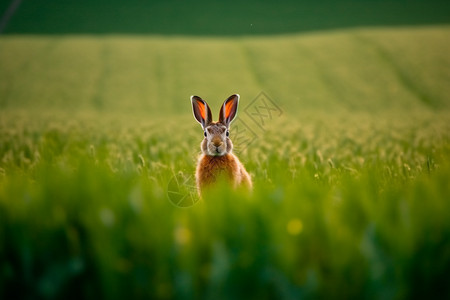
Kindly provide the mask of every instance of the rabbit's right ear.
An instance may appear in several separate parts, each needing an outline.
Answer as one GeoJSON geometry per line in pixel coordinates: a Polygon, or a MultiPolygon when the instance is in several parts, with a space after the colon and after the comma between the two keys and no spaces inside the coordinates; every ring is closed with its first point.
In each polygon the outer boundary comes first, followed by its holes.
{"type": "Polygon", "coordinates": [[[235,94],[231,96],[223,103],[223,104],[220,110],[219,117],[219,122],[222,123],[228,128],[230,124],[236,116],[240,96],[238,95],[240,94],[235,94]]]}
{"type": "Polygon", "coordinates": [[[193,109],[193,113],[195,118],[202,126],[204,128],[209,125],[212,121],[212,114],[210,108],[206,102],[204,100],[197,96],[191,96],[191,100],[193,109]]]}

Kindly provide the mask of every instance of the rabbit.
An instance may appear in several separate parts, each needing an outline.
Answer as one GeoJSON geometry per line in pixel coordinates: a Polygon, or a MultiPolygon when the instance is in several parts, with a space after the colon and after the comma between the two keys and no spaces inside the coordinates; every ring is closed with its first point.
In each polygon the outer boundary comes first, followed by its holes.
{"type": "Polygon", "coordinates": [[[198,160],[195,177],[196,177],[196,183],[199,195],[201,196],[204,189],[208,187],[222,177],[230,180],[233,187],[246,186],[250,191],[252,188],[252,181],[251,177],[237,157],[232,153],[233,145],[229,137],[229,128],[231,123],[236,116],[240,95],[234,94],[224,101],[221,107],[218,122],[213,122],[210,107],[203,99],[197,96],[191,96],[191,100],[194,118],[201,124],[204,132],[204,138],[201,144],[202,153],[198,160]]]}

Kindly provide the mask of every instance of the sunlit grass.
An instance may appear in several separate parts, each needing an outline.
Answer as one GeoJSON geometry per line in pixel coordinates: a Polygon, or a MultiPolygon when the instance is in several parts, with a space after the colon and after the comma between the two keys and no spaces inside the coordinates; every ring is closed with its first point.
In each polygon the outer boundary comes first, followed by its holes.
{"type": "Polygon", "coordinates": [[[168,121],[163,128],[157,126],[161,120],[129,120],[125,118],[92,119],[89,115],[79,116],[67,124],[64,116],[25,119],[13,114],[3,114],[1,132],[2,175],[0,183],[2,254],[5,260],[2,282],[6,285],[23,284],[28,280],[26,294],[56,296],[80,282],[88,289],[112,297],[118,296],[191,297],[221,294],[228,298],[258,295],[266,297],[309,296],[380,296],[405,297],[444,288],[444,274],[448,272],[447,239],[450,230],[448,192],[449,127],[444,114],[432,117],[416,115],[414,123],[410,122],[411,115],[380,123],[376,117],[362,116],[364,124],[358,116],[305,116],[304,122],[289,118],[274,120],[269,129],[239,156],[256,181],[253,195],[241,194],[222,185],[211,195],[189,208],[178,208],[171,203],[167,193],[169,182],[177,172],[193,174],[201,133],[190,116],[181,120],[193,123],[184,131],[177,130],[179,121],[168,121]]]}

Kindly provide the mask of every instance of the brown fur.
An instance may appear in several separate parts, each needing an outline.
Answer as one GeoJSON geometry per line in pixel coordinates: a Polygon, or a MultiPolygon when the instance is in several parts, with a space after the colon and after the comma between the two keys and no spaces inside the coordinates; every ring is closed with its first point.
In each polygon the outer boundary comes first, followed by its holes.
{"type": "Polygon", "coordinates": [[[234,187],[243,185],[251,189],[252,185],[251,178],[237,157],[233,153],[228,153],[222,156],[211,156],[203,154],[199,157],[196,173],[196,177],[197,187],[200,194],[206,188],[217,181],[220,178],[224,178],[230,180],[234,187]]]}

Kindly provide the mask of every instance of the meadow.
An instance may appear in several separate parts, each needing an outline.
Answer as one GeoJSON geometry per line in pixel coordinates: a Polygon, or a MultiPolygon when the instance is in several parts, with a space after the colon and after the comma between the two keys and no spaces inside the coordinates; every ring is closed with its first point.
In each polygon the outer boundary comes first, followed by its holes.
{"type": "Polygon", "coordinates": [[[38,299],[75,298],[240,299],[357,298],[389,299],[450,297],[450,163],[450,43],[448,26],[338,30],[330,32],[243,37],[206,37],[115,35],[8,35],[0,37],[0,297],[6,299],[13,297],[38,299]],[[169,192],[184,186],[172,186],[174,178],[185,178],[190,185],[203,134],[192,115],[189,97],[194,93],[209,101],[216,119],[219,105],[232,93],[241,93],[240,113],[230,135],[242,162],[253,177],[255,188],[250,195],[219,184],[212,195],[192,204],[175,205],[169,192]]]}

